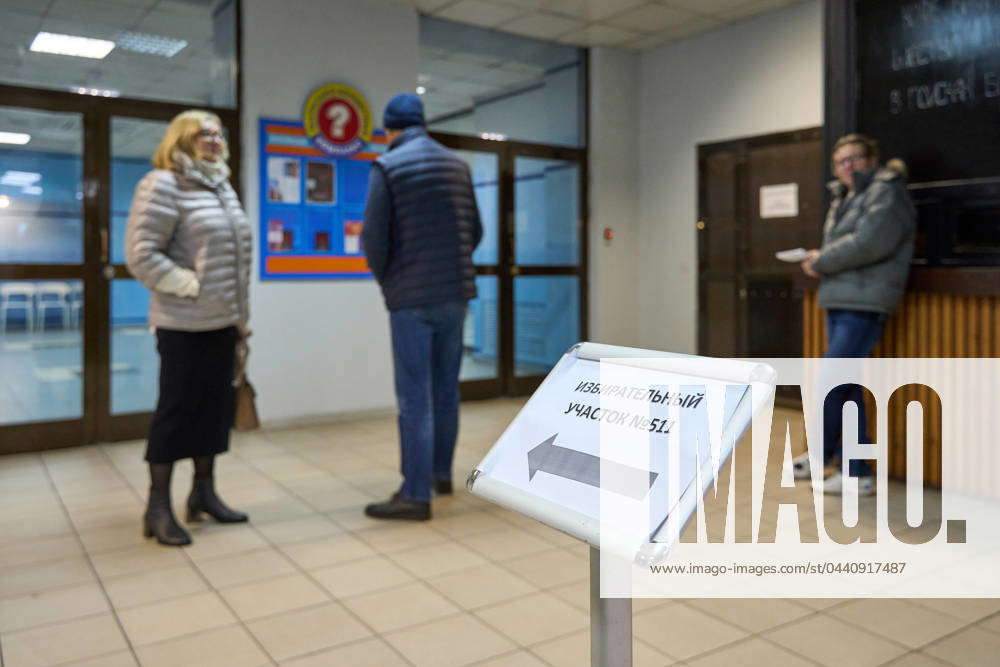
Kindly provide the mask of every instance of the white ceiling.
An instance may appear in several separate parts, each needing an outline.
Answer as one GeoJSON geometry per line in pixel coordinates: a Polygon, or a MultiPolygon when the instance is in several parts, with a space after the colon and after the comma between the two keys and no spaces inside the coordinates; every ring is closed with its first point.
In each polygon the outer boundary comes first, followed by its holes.
{"type": "Polygon", "coordinates": [[[647,50],[762,13],[792,4],[799,0],[390,0],[414,8],[426,15],[534,38],[586,47],[597,46],[613,46],[633,50],[647,50]]]}

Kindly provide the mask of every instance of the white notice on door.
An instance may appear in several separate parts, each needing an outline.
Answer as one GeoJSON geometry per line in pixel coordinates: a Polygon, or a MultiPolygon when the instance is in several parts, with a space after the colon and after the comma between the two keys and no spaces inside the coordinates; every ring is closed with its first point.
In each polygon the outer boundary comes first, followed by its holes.
{"type": "Polygon", "coordinates": [[[772,218],[795,217],[799,215],[798,196],[798,183],[788,183],[760,187],[760,215],[762,219],[772,218]]]}

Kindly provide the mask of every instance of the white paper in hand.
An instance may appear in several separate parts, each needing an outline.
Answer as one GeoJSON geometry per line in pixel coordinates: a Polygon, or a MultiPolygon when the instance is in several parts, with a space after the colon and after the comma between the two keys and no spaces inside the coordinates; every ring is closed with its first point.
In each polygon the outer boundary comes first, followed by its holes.
{"type": "Polygon", "coordinates": [[[775,257],[780,261],[792,263],[799,263],[807,259],[810,253],[805,249],[800,247],[798,248],[785,250],[775,253],[775,257]]]}

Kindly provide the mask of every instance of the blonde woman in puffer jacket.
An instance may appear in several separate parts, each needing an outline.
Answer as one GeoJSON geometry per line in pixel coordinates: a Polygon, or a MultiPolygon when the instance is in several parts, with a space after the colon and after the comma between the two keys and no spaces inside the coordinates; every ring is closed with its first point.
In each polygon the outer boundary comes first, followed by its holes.
{"type": "Polygon", "coordinates": [[[235,346],[240,336],[248,334],[248,287],[252,247],[250,226],[229,180],[228,152],[219,117],[204,111],[193,110],[180,113],[170,124],[153,158],[154,169],[141,180],[135,191],[126,231],[126,261],[130,272],[152,292],[148,321],[155,328],[160,359],[159,398],[150,428],[145,459],[149,463],[151,484],[143,528],[146,537],[155,537],[162,544],[177,546],[191,544],[190,534],[177,522],[170,504],[170,482],[175,461],[192,457],[194,464],[193,488],[187,502],[187,522],[200,519],[203,512],[224,523],[247,522],[247,514],[232,510],[219,499],[214,486],[214,458],[227,450],[234,413],[235,346]]]}

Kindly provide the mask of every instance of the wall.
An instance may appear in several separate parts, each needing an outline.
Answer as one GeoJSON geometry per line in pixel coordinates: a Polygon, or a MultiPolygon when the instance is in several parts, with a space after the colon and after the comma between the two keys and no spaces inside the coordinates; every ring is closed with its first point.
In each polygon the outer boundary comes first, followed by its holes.
{"type": "MultiPolygon", "coordinates": [[[[365,94],[380,127],[382,107],[393,94],[414,88],[419,60],[417,14],[411,9],[388,2],[345,0],[300,0],[278,3],[267,0],[245,0],[243,6],[243,200],[251,221],[258,221],[258,152],[257,123],[261,116],[298,120],[306,95],[317,86],[331,82],[352,84],[365,94]]],[[[250,375],[258,390],[258,406],[263,420],[271,422],[349,412],[389,409],[394,405],[388,319],[380,292],[374,281],[259,282],[255,268],[251,290],[251,326],[254,331],[250,375]]]]}
{"type": "Polygon", "coordinates": [[[697,218],[697,144],[813,126],[822,125],[822,7],[819,0],[807,1],[643,54],[640,62],[639,133],[639,219],[638,344],[643,347],[680,352],[696,352],[697,333],[697,250],[695,225],[697,218]]]}
{"type": "Polygon", "coordinates": [[[589,313],[590,341],[634,347],[638,341],[638,296],[636,288],[639,273],[635,257],[638,250],[639,224],[638,218],[638,159],[640,138],[637,129],[639,114],[639,54],[614,49],[596,48],[590,52],[590,123],[589,150],[590,188],[589,246],[590,272],[589,313]],[[604,241],[602,231],[609,226],[615,233],[612,241],[604,241]]]}

